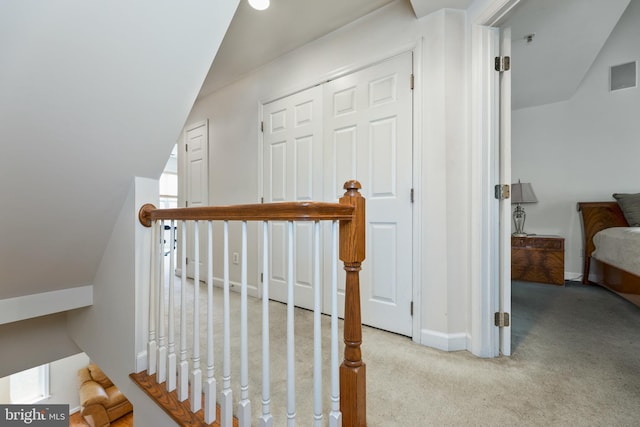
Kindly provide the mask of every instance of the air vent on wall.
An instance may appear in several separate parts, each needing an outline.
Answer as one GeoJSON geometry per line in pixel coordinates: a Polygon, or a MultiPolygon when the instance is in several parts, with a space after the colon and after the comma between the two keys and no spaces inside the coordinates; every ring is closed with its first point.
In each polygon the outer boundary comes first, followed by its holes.
{"type": "Polygon", "coordinates": [[[636,61],[610,67],[610,90],[613,91],[621,89],[636,87],[637,83],[636,61]]]}

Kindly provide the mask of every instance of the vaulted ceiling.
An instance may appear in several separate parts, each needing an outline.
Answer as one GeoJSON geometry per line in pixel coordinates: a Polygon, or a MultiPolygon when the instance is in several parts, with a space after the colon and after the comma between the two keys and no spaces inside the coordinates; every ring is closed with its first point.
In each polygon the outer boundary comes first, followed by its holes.
{"type": "Polygon", "coordinates": [[[537,106],[567,100],[574,94],[631,0],[605,0],[595,1],[573,0],[523,0],[502,26],[512,28],[512,107],[516,109],[537,106]]]}
{"type": "MultiPolygon", "coordinates": [[[[566,100],[573,95],[628,4],[630,0],[521,0],[501,27],[512,29],[512,60],[513,108],[523,108],[566,100]],[[531,42],[527,42],[526,35],[535,34],[531,42]]],[[[253,10],[246,0],[242,0],[202,88],[199,97],[206,96],[254,69],[300,46],[305,44],[394,1],[404,2],[420,18],[443,8],[467,9],[474,0],[325,0],[321,2],[310,0],[272,0],[270,8],[264,11],[253,10]]]]}

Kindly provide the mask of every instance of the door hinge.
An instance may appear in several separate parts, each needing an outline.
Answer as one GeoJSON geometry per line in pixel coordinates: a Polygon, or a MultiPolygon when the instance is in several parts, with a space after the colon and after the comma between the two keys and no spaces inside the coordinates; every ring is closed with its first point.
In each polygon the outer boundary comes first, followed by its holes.
{"type": "Polygon", "coordinates": [[[496,312],[494,316],[494,320],[495,326],[500,327],[509,327],[510,325],[510,317],[509,313],[501,312],[496,312]]]}
{"type": "Polygon", "coordinates": [[[501,200],[509,199],[510,195],[510,186],[507,184],[503,185],[497,184],[499,185],[495,185],[494,191],[495,195],[494,193],[496,199],[501,200]]]}
{"type": "Polygon", "coordinates": [[[410,199],[411,203],[414,203],[415,200],[414,195],[414,190],[415,189],[411,188],[410,193],[410,199]]]}
{"type": "Polygon", "coordinates": [[[414,310],[414,304],[412,300],[410,303],[410,315],[413,316],[414,310]]]}
{"type": "Polygon", "coordinates": [[[494,63],[494,67],[495,71],[502,72],[509,71],[510,69],[510,57],[508,56],[497,56],[499,57],[495,57],[494,63]]]}
{"type": "Polygon", "coordinates": [[[264,204],[264,197],[261,197],[261,204],[264,204]]]}
{"type": "Polygon", "coordinates": [[[414,90],[414,76],[413,72],[410,76],[410,89],[413,90],[414,90]]]}
{"type": "Polygon", "coordinates": [[[190,202],[186,201],[185,202],[185,207],[189,207],[189,204],[188,203],[190,202]]]}
{"type": "Polygon", "coordinates": [[[261,273],[260,276],[260,281],[262,284],[264,280],[263,279],[263,273],[261,273]]]}
{"type": "Polygon", "coordinates": [[[189,259],[187,258],[189,257],[185,258],[185,265],[188,265],[189,263],[189,259]]]}
{"type": "Polygon", "coordinates": [[[260,126],[260,131],[263,132],[264,132],[264,123],[265,122],[261,121],[260,126]]]}
{"type": "Polygon", "coordinates": [[[188,145],[189,144],[185,143],[185,151],[188,151],[188,145]]]}

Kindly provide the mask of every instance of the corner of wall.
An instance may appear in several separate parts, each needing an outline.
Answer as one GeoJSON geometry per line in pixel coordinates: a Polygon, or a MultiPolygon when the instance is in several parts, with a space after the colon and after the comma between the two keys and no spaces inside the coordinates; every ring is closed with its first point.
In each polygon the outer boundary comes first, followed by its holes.
{"type": "Polygon", "coordinates": [[[129,191],[113,229],[94,281],[94,305],[68,314],[68,330],[71,337],[85,353],[102,368],[109,377],[121,388],[130,382],[128,375],[136,370],[141,337],[144,329],[143,314],[145,301],[143,284],[148,271],[143,262],[145,258],[144,251],[148,249],[145,245],[145,230],[138,220],[138,211],[142,203],[158,203],[158,181],[144,178],[134,178],[131,183],[129,191]]]}

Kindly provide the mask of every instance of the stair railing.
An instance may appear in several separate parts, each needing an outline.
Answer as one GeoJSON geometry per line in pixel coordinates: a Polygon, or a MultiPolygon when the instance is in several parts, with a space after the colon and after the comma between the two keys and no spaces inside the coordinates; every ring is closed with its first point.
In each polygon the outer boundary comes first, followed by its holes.
{"type": "Polygon", "coordinates": [[[322,394],[320,249],[320,221],[332,222],[333,260],[342,260],[346,273],[344,322],[344,360],[338,368],[337,262],[332,262],[331,287],[331,406],[328,416],[330,426],[366,426],[366,372],[361,353],[362,337],[359,274],[365,255],[365,201],[359,191],[361,187],[357,180],[344,183],[345,193],[338,203],[310,202],[296,202],[168,209],[157,209],[152,205],[145,205],[140,209],[139,218],[142,224],[152,228],[153,235],[147,354],[148,364],[146,373],[131,375],[141,385],[152,377],[157,385],[164,384],[167,393],[180,402],[189,402],[192,415],[201,412],[205,424],[216,422],[223,427],[232,426],[233,399],[230,380],[229,257],[229,221],[239,221],[242,225],[241,282],[240,297],[240,397],[237,403],[237,422],[242,427],[251,426],[251,402],[249,398],[247,330],[247,221],[261,221],[263,226],[262,355],[262,404],[259,426],[273,425],[270,390],[269,313],[269,226],[270,221],[288,221],[287,325],[287,424],[296,424],[295,357],[294,326],[293,226],[296,221],[314,221],[314,243],[313,277],[314,285],[314,355],[313,426],[321,426],[323,422],[322,394]],[[187,332],[185,285],[186,281],[186,223],[194,222],[194,283],[200,283],[199,225],[205,222],[207,227],[207,343],[204,385],[199,342],[199,286],[194,286],[193,331],[187,332]],[[213,221],[223,221],[223,366],[218,418],[216,410],[217,381],[214,375],[213,344],[213,221]],[[176,352],[174,304],[175,294],[173,278],[175,263],[173,244],[176,240],[176,223],[181,229],[181,277],[179,351],[176,352]],[[165,241],[164,231],[168,221],[170,230],[169,285],[164,284],[165,241]],[[189,334],[192,340],[191,361],[188,360],[187,341],[189,334]],[[169,292],[167,305],[164,293],[167,287],[169,292]]]}

